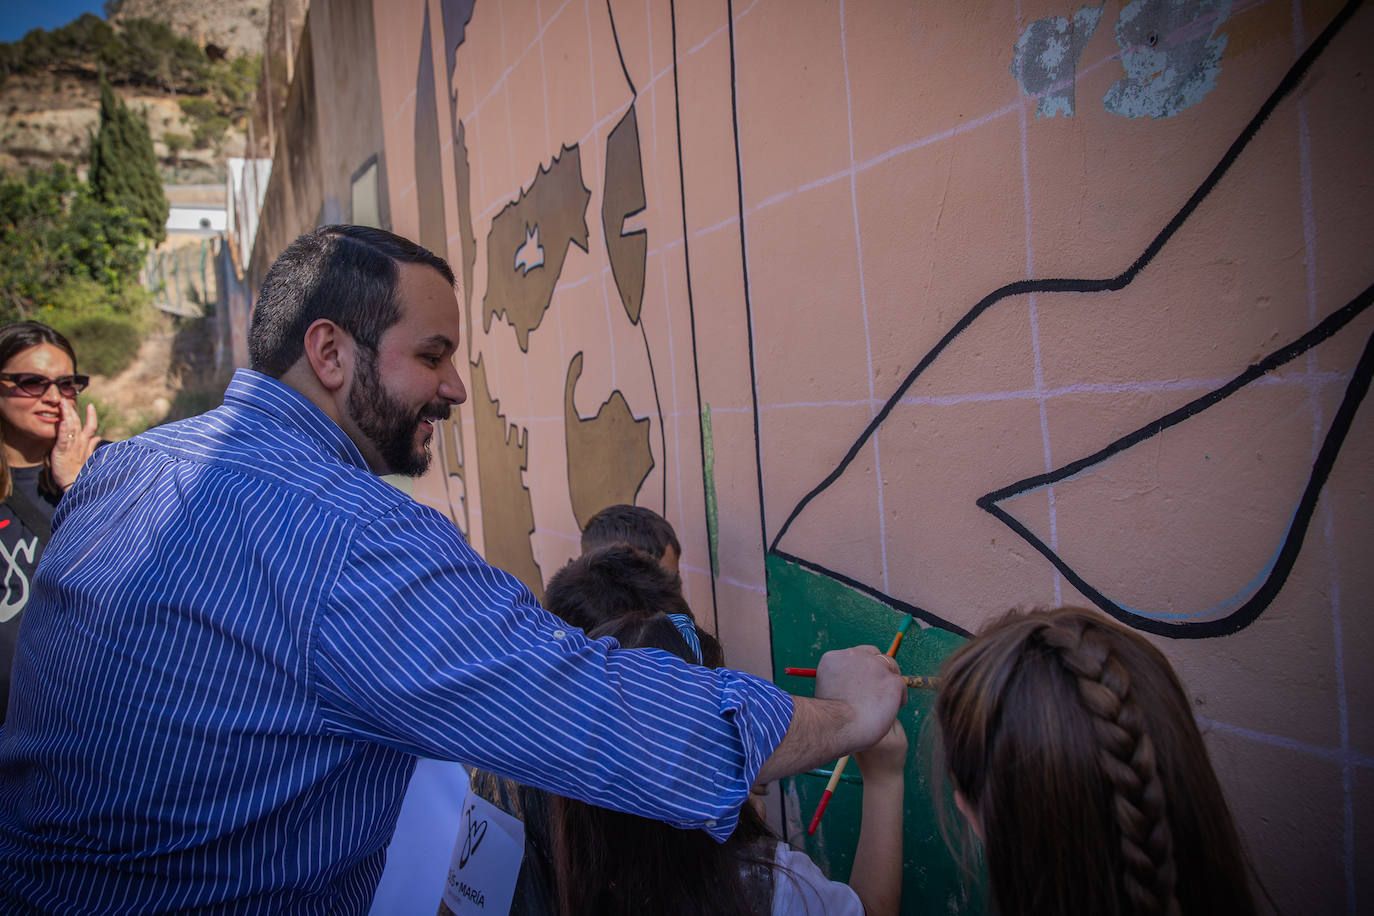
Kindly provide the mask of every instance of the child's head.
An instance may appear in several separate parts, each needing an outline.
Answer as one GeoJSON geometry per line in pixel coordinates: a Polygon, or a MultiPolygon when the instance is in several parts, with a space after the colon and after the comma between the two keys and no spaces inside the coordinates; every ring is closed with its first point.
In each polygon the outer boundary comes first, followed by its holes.
{"type": "MultiPolygon", "coordinates": [[[[739,824],[726,844],[719,844],[703,831],[678,829],[662,822],[555,796],[550,811],[555,880],[562,914],[699,913],[739,914],[767,912],[773,884],[766,867],[773,853],[769,830],[751,805],[742,806],[739,824]]],[[[590,630],[591,638],[614,637],[623,649],[661,649],[697,666],[720,667],[724,661],[719,642],[681,615],[629,612],[606,621],[590,630]],[[690,643],[694,638],[700,645],[700,658],[690,643]]]]}
{"type": "Polygon", "coordinates": [[[619,615],[589,630],[588,635],[593,638],[608,636],[615,638],[622,648],[655,648],[670,652],[685,661],[711,668],[724,666],[723,651],[719,643],[710,633],[698,628],[690,617],[677,612],[665,613],[630,613],[619,615]]]}
{"type": "Polygon", "coordinates": [[[682,549],[673,528],[663,517],[649,509],[633,505],[622,505],[609,506],[597,513],[586,525],[581,536],[581,549],[585,553],[595,549],[616,544],[627,544],[649,554],[673,572],[677,572],[682,549]]]}
{"type": "Polygon", "coordinates": [[[1000,912],[1168,913],[1245,912],[1253,910],[1244,854],[1184,691],[1164,656],[1140,635],[1089,611],[1061,609],[1010,614],[955,652],[945,661],[936,706],[946,768],[963,811],[983,840],[993,898],[1000,912]]]}
{"type": "Polygon", "coordinates": [[[623,542],[612,546],[595,549],[572,560],[550,578],[545,590],[545,605],[551,613],[584,630],[590,630],[619,615],[632,612],[645,613],[692,614],[682,594],[680,577],[666,569],[652,556],[623,542]]]}

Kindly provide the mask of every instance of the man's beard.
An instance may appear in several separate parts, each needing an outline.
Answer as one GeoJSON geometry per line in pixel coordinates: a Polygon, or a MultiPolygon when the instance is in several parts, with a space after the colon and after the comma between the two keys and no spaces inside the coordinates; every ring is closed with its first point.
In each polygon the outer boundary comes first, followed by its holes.
{"type": "Polygon", "coordinates": [[[359,430],[375,445],[390,473],[414,477],[422,475],[430,465],[431,457],[427,446],[417,450],[413,444],[417,424],[425,419],[439,420],[449,417],[450,407],[446,402],[436,401],[417,411],[411,411],[391,396],[382,383],[376,365],[376,353],[365,347],[359,347],[357,369],[347,398],[350,415],[359,430]]]}

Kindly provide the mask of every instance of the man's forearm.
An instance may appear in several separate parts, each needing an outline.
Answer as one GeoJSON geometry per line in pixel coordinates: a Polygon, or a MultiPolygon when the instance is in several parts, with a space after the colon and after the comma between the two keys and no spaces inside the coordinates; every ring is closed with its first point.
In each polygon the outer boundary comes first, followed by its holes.
{"type": "Polygon", "coordinates": [[[756,781],[769,782],[806,771],[868,746],[864,743],[857,743],[853,730],[853,708],[843,701],[798,697],[794,697],[794,710],[791,723],[783,739],[763,764],[756,781]]]}
{"type": "Polygon", "coordinates": [[[896,663],[872,646],[860,646],[823,654],[818,667],[815,698],[793,697],[793,715],[786,734],[760,769],[756,782],[768,782],[803,772],[840,757],[872,746],[890,731],[898,709],[906,700],[906,685],[898,673],[896,663]]]}

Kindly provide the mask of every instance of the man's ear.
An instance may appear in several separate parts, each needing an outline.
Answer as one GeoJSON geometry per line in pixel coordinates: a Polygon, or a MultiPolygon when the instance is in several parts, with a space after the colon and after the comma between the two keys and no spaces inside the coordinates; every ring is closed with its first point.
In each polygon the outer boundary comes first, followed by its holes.
{"type": "Polygon", "coordinates": [[[331,320],[321,318],[313,322],[307,329],[304,336],[304,352],[314,374],[323,388],[332,392],[337,391],[345,386],[352,376],[355,343],[349,334],[331,320]]]}

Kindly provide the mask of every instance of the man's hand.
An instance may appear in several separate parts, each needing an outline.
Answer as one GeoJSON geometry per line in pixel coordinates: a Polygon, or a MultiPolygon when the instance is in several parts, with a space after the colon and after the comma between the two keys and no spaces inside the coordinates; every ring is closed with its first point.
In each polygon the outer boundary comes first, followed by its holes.
{"type": "Polygon", "coordinates": [[[896,663],[872,645],[827,652],[818,665],[815,698],[794,697],[794,715],[787,734],[761,768],[755,782],[767,782],[802,772],[878,743],[890,730],[899,708],[905,703],[907,688],[896,663]]]}
{"type": "Polygon", "coordinates": [[[867,748],[877,743],[890,729],[898,711],[907,700],[907,687],[901,678],[898,664],[871,645],[828,652],[822,656],[817,669],[815,698],[845,701],[853,711],[849,737],[855,749],[867,748]]]}

